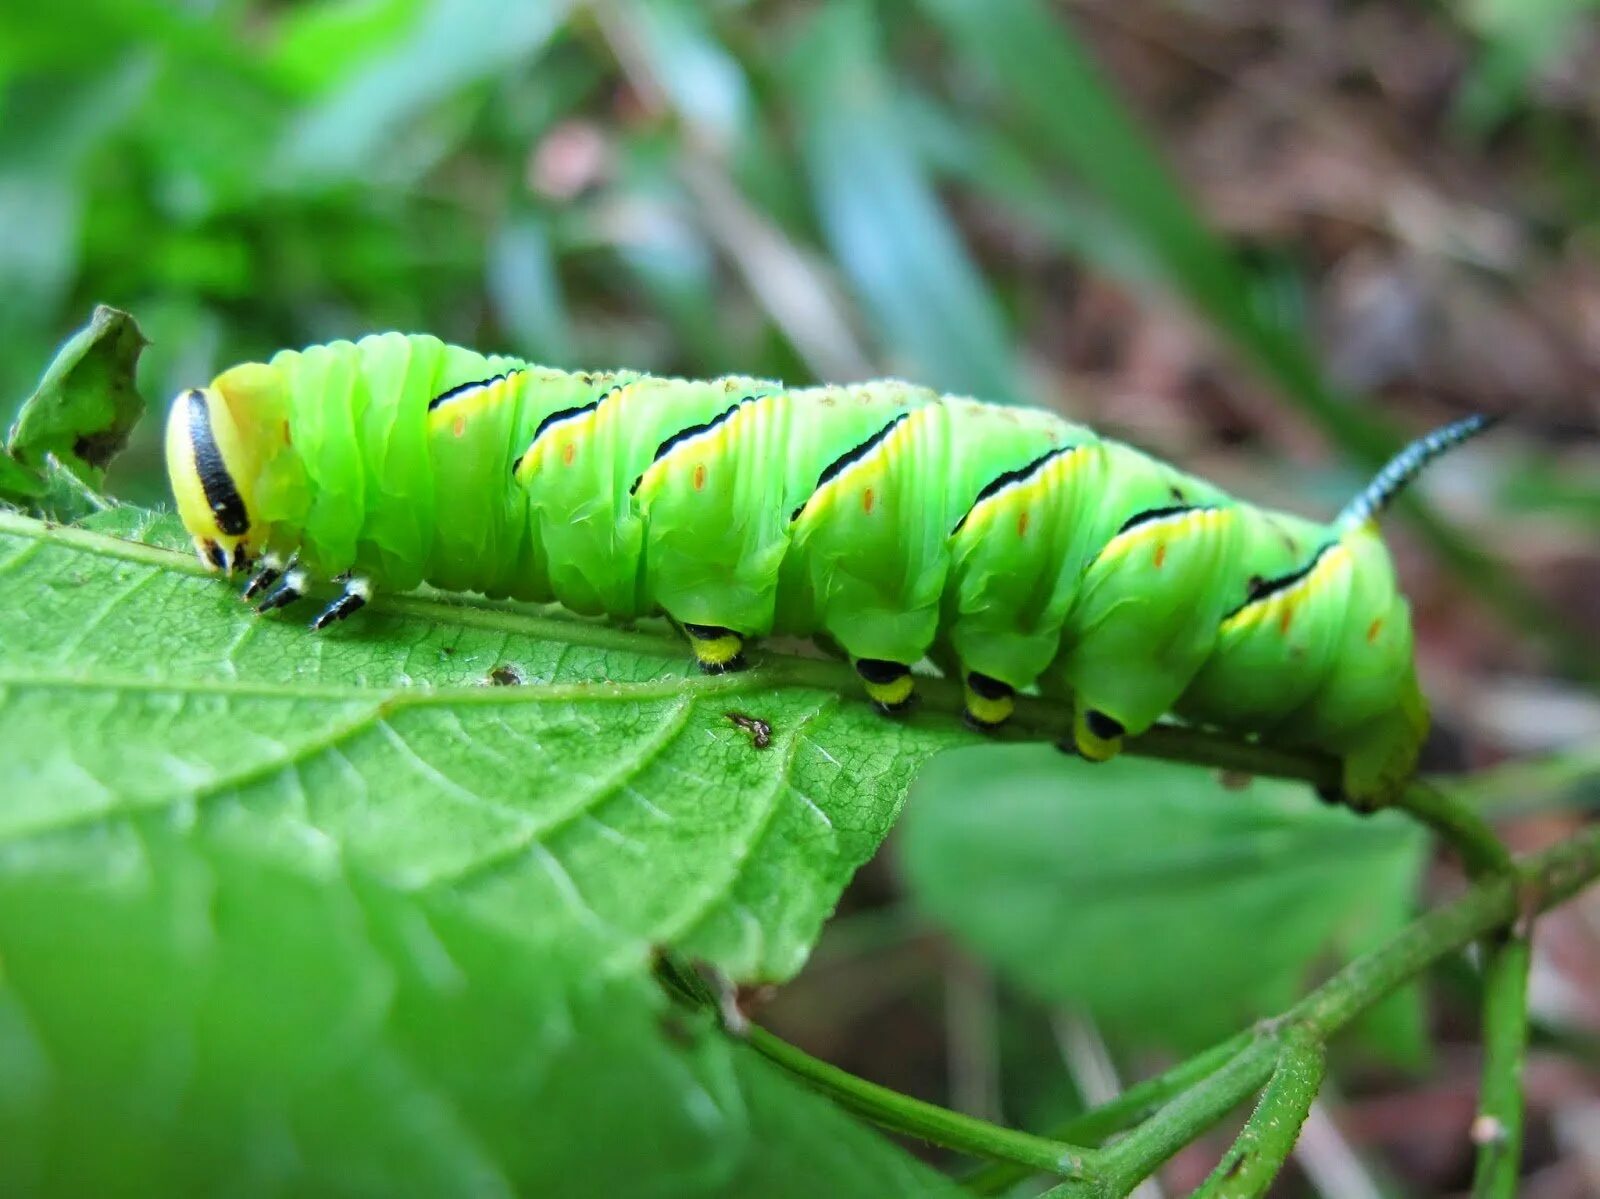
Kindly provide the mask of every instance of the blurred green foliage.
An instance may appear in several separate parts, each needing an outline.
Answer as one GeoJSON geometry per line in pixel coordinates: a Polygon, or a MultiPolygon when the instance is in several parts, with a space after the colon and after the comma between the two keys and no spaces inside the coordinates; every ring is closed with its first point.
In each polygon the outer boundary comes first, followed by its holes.
{"type": "MultiPolygon", "coordinates": [[[[94,301],[133,311],[153,342],[142,376],[149,394],[162,397],[231,361],[380,328],[414,329],[562,363],[622,364],[665,371],[851,377],[887,369],[949,390],[1016,399],[1030,394],[1014,331],[1031,299],[998,263],[977,267],[954,216],[963,204],[989,205],[1066,252],[1083,254],[1141,286],[1168,285],[1240,324],[1245,343],[1290,345],[1239,302],[1253,290],[1241,267],[1210,239],[1045,5],[1022,0],[985,7],[856,1],[817,6],[663,0],[577,5],[529,0],[353,0],[301,5],[98,0],[70,9],[22,0],[0,14],[0,224],[27,234],[0,245],[0,412],[26,393],[39,364],[94,301]],[[1050,80],[993,71],[1009,40],[1028,38],[1050,80]]],[[[152,424],[123,468],[123,492],[143,501],[159,496],[152,424]]]]}

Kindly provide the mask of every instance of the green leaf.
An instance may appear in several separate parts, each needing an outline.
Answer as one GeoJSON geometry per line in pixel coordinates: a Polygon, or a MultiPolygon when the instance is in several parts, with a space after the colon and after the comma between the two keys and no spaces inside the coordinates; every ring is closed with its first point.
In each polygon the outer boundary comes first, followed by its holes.
{"type": "MultiPolygon", "coordinates": [[[[860,700],[844,664],[790,659],[731,676],[703,677],[676,638],[488,605],[394,596],[330,635],[310,636],[298,619],[257,619],[226,584],[205,575],[193,555],[0,513],[0,627],[8,632],[0,666],[0,740],[13,749],[0,764],[0,840],[145,810],[194,810],[202,819],[247,825],[264,842],[328,838],[355,862],[406,889],[453,892],[489,919],[558,944],[574,928],[606,932],[618,958],[639,967],[659,945],[702,956],[740,980],[782,980],[797,971],[850,874],[873,853],[895,818],[914,769],[939,747],[973,739],[948,719],[888,722],[860,700]],[[761,749],[734,715],[768,722],[771,744],[761,749]]],[[[122,509],[96,526],[143,538],[139,514],[122,509]]],[[[171,545],[183,542],[170,519],[156,534],[171,545]]]]}
{"type": "Polygon", "coordinates": [[[0,501],[20,504],[33,500],[42,495],[45,489],[44,481],[33,471],[19,463],[6,453],[0,451],[0,501]]]}
{"type": "Polygon", "coordinates": [[[7,451],[24,465],[42,466],[49,454],[75,470],[85,482],[97,487],[111,458],[121,449],[146,406],[135,385],[136,364],[146,341],[131,315],[103,305],[97,307],[89,324],[73,336],[57,353],[32,396],[25,402],[8,437],[7,451]]]}
{"type": "MultiPolygon", "coordinates": [[[[358,869],[326,838],[274,844],[190,810],[115,816],[41,836],[9,839],[0,853],[0,1140],[0,1191],[33,1195],[269,1194],[274,1195],[776,1195],[919,1196],[959,1192],[690,1012],[674,1008],[646,978],[582,974],[517,930],[486,922],[456,895],[406,896],[358,869]]],[[[524,924],[551,918],[531,909],[524,924]]]]}
{"type": "Polygon", "coordinates": [[[949,720],[891,723],[837,690],[849,668],[817,660],[709,679],[672,638],[499,605],[383,597],[332,636],[310,636],[298,621],[255,617],[184,548],[176,522],[120,508],[77,528],[0,513],[0,959],[0,1141],[26,1150],[0,1156],[0,1190],[9,1193],[199,1193],[230,1187],[280,1194],[941,1194],[939,1179],[662,995],[648,975],[660,948],[703,959],[740,981],[786,978],[799,967],[847,879],[887,833],[918,763],[965,736],[949,720]],[[768,722],[766,747],[731,715],[768,722]]]}
{"type": "MultiPolygon", "coordinates": [[[[923,773],[909,807],[900,846],[912,891],[925,909],[1032,994],[1048,1002],[1082,1005],[1111,1032],[1132,1040],[1193,1050],[1289,1006],[1316,965],[1369,948],[1405,923],[1423,858],[1425,838],[1397,814],[1363,818],[1313,804],[1303,787],[1258,780],[1237,796],[1193,769],[1123,759],[1101,766],[1064,763],[1060,754],[1033,746],[948,754],[923,773]]],[[[1371,1029],[1377,1046],[1404,1061],[1422,1053],[1415,992],[1402,995],[1371,1029]]]]}

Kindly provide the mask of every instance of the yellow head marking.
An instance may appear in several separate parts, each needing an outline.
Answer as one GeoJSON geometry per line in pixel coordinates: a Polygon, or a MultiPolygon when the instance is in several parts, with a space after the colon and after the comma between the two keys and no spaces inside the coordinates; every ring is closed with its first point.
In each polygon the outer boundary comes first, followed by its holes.
{"type": "Polygon", "coordinates": [[[255,476],[254,459],[221,392],[215,388],[186,390],[173,400],[166,428],[166,454],[169,477],[181,519],[193,538],[202,561],[210,568],[228,571],[249,561],[261,547],[263,529],[252,527],[250,513],[255,476]]]}

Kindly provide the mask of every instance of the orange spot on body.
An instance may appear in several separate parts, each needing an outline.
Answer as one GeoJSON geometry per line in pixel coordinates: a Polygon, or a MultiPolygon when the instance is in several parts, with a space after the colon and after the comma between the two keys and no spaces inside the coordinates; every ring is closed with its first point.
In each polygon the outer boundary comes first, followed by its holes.
{"type": "Polygon", "coordinates": [[[869,487],[864,490],[862,498],[862,505],[864,513],[871,514],[875,505],[875,493],[873,489],[869,487]]]}
{"type": "Polygon", "coordinates": [[[1019,538],[1026,535],[1031,519],[1031,514],[1029,510],[1023,510],[1019,515],[1017,519],[1017,534],[1019,538]]]}
{"type": "Polygon", "coordinates": [[[1383,617],[1380,617],[1373,620],[1366,631],[1366,639],[1369,644],[1375,643],[1382,630],[1384,623],[1383,617]]]}
{"type": "Polygon", "coordinates": [[[697,463],[694,469],[692,477],[692,484],[695,491],[699,491],[703,490],[706,480],[707,471],[704,463],[697,463]]]}
{"type": "Polygon", "coordinates": [[[571,466],[574,462],[576,451],[575,443],[568,442],[564,445],[562,453],[562,458],[564,465],[571,466]]]}
{"type": "Polygon", "coordinates": [[[281,427],[282,433],[282,440],[286,446],[292,445],[292,433],[289,421],[284,420],[281,427]]]}
{"type": "Polygon", "coordinates": [[[1287,634],[1290,628],[1294,614],[1294,610],[1292,606],[1286,603],[1282,607],[1279,618],[1279,625],[1280,633],[1287,634]]]}
{"type": "Polygon", "coordinates": [[[1166,543],[1159,543],[1156,548],[1153,560],[1154,569],[1161,569],[1166,559],[1167,551],[1166,543]]]}
{"type": "Polygon", "coordinates": [[[456,438],[460,438],[464,434],[466,426],[466,419],[464,415],[457,415],[453,422],[452,428],[453,434],[456,438]]]}

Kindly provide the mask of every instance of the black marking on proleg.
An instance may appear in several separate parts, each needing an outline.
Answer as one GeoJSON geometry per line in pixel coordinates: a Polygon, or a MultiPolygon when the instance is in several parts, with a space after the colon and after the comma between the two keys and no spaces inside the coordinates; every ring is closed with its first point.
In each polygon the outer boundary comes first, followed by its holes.
{"type": "Polygon", "coordinates": [[[736,726],[750,735],[753,746],[759,750],[767,749],[771,745],[772,735],[772,727],[766,720],[731,711],[726,713],[727,718],[736,726]]]}
{"type": "Polygon", "coordinates": [[[739,673],[748,668],[748,663],[742,651],[727,660],[719,663],[698,661],[699,669],[706,675],[715,676],[730,673],[739,673]]]}
{"type": "Polygon", "coordinates": [[[346,591],[322,611],[311,623],[310,628],[314,631],[319,631],[351,615],[367,603],[366,597],[354,592],[346,591]]]}
{"type": "Polygon", "coordinates": [[[821,472],[811,494],[791,514],[791,523],[799,519],[805,508],[823,487],[850,465],[862,459],[886,439],[897,426],[909,417],[910,412],[902,412],[893,417],[888,423],[862,442],[838,457],[821,472]]]}
{"type": "Polygon", "coordinates": [[[245,505],[225,464],[211,427],[209,408],[202,391],[192,390],[188,393],[189,433],[196,470],[201,482],[204,495],[220,531],[230,536],[242,535],[250,527],[245,505]]]}
{"type": "Polygon", "coordinates": [[[1338,516],[1335,523],[1342,528],[1355,527],[1375,517],[1432,461],[1447,451],[1498,423],[1500,417],[1478,414],[1448,424],[1413,441],[1399,451],[1379,472],[1372,482],[1353,499],[1338,516]]]}
{"type": "Polygon", "coordinates": [[[272,590],[256,605],[255,610],[258,614],[264,613],[287,606],[302,598],[302,592],[287,581],[280,583],[272,590]]]}
{"type": "Polygon", "coordinates": [[[1198,510],[1194,505],[1176,504],[1147,509],[1138,513],[1127,519],[1115,535],[1120,536],[1145,523],[1171,516],[1198,510]]]}
{"type": "Polygon", "coordinates": [[[1124,735],[1126,731],[1125,726],[1114,718],[1099,710],[1091,709],[1085,715],[1085,723],[1090,733],[1101,740],[1114,740],[1124,735]]]}
{"type": "Polygon", "coordinates": [[[1330,543],[1322,545],[1304,566],[1286,574],[1265,580],[1252,575],[1250,592],[1246,600],[1224,616],[1224,622],[1228,621],[1248,607],[1282,591],[1287,590],[1303,580],[1313,572],[1323,557],[1336,543],[1330,543]]]}
{"type": "Polygon", "coordinates": [[[976,694],[982,698],[990,700],[1006,699],[1014,694],[1014,688],[1000,680],[977,672],[968,672],[967,683],[976,694]]]}
{"type": "Polygon", "coordinates": [[[499,382],[505,381],[514,375],[522,373],[526,368],[522,367],[514,367],[485,379],[469,381],[455,386],[441,393],[430,400],[426,410],[431,413],[437,408],[448,402],[480,388],[487,388],[499,382]]]}
{"type": "Polygon", "coordinates": [[[742,635],[729,628],[722,626],[682,622],[681,626],[686,633],[695,639],[704,640],[713,640],[725,637],[742,635]]]}
{"type": "Polygon", "coordinates": [[[1025,481],[1040,471],[1049,463],[1056,458],[1073,452],[1082,447],[1074,445],[1052,449],[1020,467],[1002,473],[994,478],[980,490],[967,511],[950,531],[952,536],[958,533],[978,506],[1005,488],[1025,481]]]}
{"type": "Polygon", "coordinates": [[[907,665],[887,660],[862,658],[855,661],[855,668],[859,676],[868,683],[879,685],[891,683],[911,672],[907,665]]]}
{"type": "Polygon", "coordinates": [[[263,566],[261,570],[252,577],[241,594],[242,599],[248,601],[281,578],[283,570],[270,566],[263,566]]]}
{"type": "MultiPolygon", "coordinates": [[[[755,400],[756,396],[746,396],[728,407],[709,420],[685,428],[671,435],[660,443],[652,458],[651,467],[659,462],[676,446],[689,439],[708,432],[730,419],[740,407],[755,400]]],[[[636,494],[649,467],[634,480],[629,489],[629,494],[636,494]]]]}
{"type": "Polygon", "coordinates": [[[1336,785],[1323,785],[1315,785],[1313,789],[1319,800],[1331,806],[1341,805],[1345,803],[1346,798],[1342,788],[1336,785]]]}
{"type": "Polygon", "coordinates": [[[227,558],[220,545],[216,542],[207,540],[204,544],[205,556],[212,565],[220,570],[225,570],[227,566],[227,558]]]}

